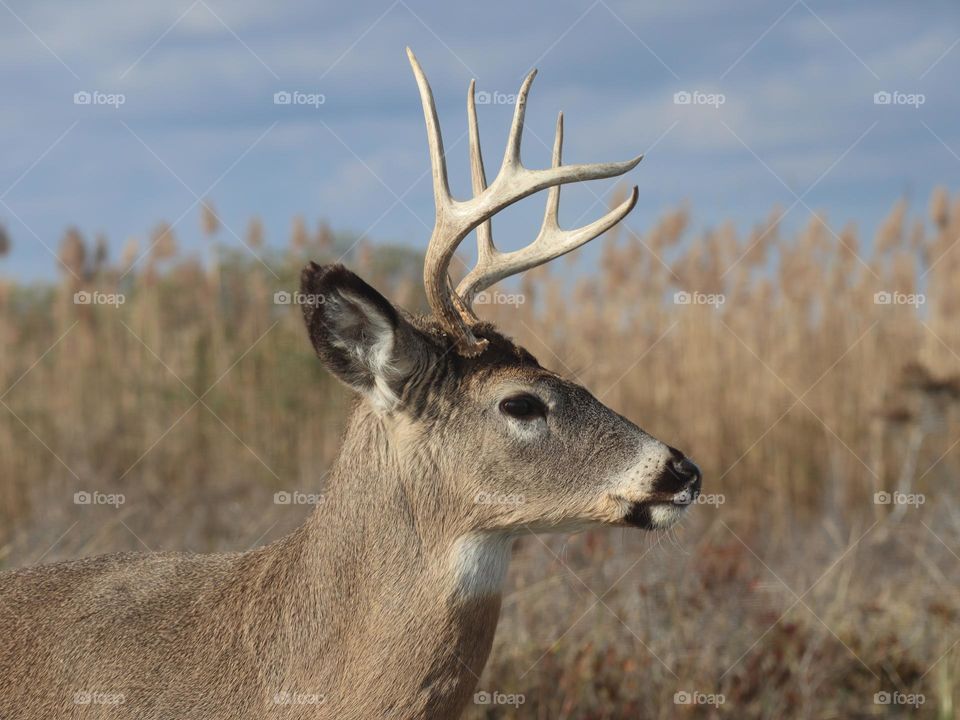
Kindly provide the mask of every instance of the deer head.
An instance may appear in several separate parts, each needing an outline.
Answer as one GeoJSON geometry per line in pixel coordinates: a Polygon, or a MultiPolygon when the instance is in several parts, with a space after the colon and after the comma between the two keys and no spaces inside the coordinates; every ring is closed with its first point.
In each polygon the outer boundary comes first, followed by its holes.
{"type": "Polygon", "coordinates": [[[347,433],[375,432],[381,441],[377,446],[397,474],[409,476],[413,511],[438,516],[454,535],[576,530],[603,524],[666,529],[678,519],[700,490],[701,476],[696,464],[601,403],[583,387],[542,367],[531,354],[476,317],[470,305],[475,295],[500,280],[524,271],[577,248],[619,222],[636,204],[636,186],[627,200],[595,222],[575,230],[561,230],[557,222],[560,184],[618,176],[635,167],[642,157],[619,163],[561,165],[562,117],[558,120],[551,169],[527,169],[519,159],[526,100],[535,73],[529,73],[520,90],[504,157],[495,180],[487,186],[479,143],[473,82],[468,97],[473,197],[464,201],[453,198],[449,190],[440,128],[430,86],[414,54],[408,50],[425,113],[437,218],[425,257],[424,283],[432,314],[423,318],[403,312],[358,277],[341,266],[308,266],[302,274],[302,291],[319,302],[304,306],[306,324],[316,353],[336,376],[361,394],[360,418],[347,433]],[[543,189],[549,189],[543,226],[531,245],[516,252],[500,253],[493,244],[490,220],[500,209],[543,189]],[[478,233],[479,261],[454,291],[447,272],[457,246],[474,229],[478,233]]]}

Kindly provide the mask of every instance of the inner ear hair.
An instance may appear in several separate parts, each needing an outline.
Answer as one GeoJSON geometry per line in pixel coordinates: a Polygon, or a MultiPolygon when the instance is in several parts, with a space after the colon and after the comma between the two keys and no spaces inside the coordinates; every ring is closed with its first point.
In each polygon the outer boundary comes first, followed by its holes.
{"type": "MultiPolygon", "coordinates": [[[[333,336],[332,343],[355,358],[362,368],[366,368],[372,381],[373,399],[379,409],[387,410],[395,406],[398,401],[396,386],[404,380],[395,355],[397,327],[396,317],[392,320],[364,298],[349,291],[342,291],[339,298],[331,299],[333,303],[348,303],[355,306],[353,322],[344,325],[339,333],[333,336]]],[[[332,313],[344,311],[333,308],[332,313]]]]}
{"type": "Polygon", "coordinates": [[[392,325],[395,329],[400,319],[397,309],[383,296],[358,276],[341,264],[321,265],[311,261],[301,273],[301,288],[303,295],[313,300],[302,304],[302,308],[306,325],[313,340],[314,322],[323,318],[322,306],[332,301],[336,294],[351,294],[356,298],[361,298],[369,302],[371,306],[390,319],[392,325]]]}
{"type": "Polygon", "coordinates": [[[303,305],[304,319],[315,350],[328,369],[342,381],[370,399],[378,410],[389,410],[397,405],[402,385],[414,360],[403,356],[418,351],[408,342],[403,342],[411,329],[392,304],[375,289],[341,265],[322,266],[312,263],[303,270],[301,285],[304,296],[310,302],[303,305]]]}

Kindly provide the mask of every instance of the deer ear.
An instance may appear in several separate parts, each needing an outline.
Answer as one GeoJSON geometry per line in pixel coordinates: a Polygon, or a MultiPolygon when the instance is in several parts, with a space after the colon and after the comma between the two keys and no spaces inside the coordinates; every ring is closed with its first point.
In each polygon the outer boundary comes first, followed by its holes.
{"type": "Polygon", "coordinates": [[[311,262],[301,273],[302,306],[309,337],[317,354],[331,372],[346,384],[370,398],[379,410],[390,410],[396,406],[403,385],[413,372],[425,350],[418,331],[409,324],[386,298],[356,275],[341,265],[319,265],[311,262]]]}

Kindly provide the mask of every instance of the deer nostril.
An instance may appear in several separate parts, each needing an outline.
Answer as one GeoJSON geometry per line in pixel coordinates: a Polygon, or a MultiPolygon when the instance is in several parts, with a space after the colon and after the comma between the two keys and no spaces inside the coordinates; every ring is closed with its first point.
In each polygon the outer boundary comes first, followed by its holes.
{"type": "Polygon", "coordinates": [[[687,482],[689,487],[695,492],[699,492],[702,482],[702,475],[700,469],[694,462],[680,454],[680,458],[674,460],[673,464],[673,469],[675,473],[687,482]]]}

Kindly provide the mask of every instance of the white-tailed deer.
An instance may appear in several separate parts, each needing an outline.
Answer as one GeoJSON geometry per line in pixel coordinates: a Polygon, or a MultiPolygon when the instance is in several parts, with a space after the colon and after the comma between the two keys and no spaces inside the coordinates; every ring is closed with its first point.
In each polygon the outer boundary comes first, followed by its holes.
{"type": "Polygon", "coordinates": [[[432,316],[405,314],[344,266],[311,264],[302,272],[302,292],[316,300],[303,306],[308,335],[323,364],[360,395],[325,489],[326,500],[299,530],[269,545],[236,555],[118,554],[17,570],[0,575],[0,718],[13,719],[122,718],[133,720],[249,720],[267,718],[453,718],[468,702],[491,649],[513,539],[531,532],[572,531],[601,526],[670,527],[699,492],[701,479],[697,465],[600,403],[587,390],[541,367],[534,357],[473,315],[470,302],[479,290],[578,247],[620,221],[636,203],[637,192],[601,219],[578,230],[561,230],[556,223],[560,184],[622,175],[640,162],[561,165],[562,123],[558,122],[551,169],[530,170],[520,163],[520,146],[531,73],[521,87],[503,161],[495,179],[486,186],[471,84],[468,105],[474,198],[462,202],[450,196],[438,119],[429,85],[415,57],[408,51],[425,112],[437,219],[426,255],[424,279],[432,316]],[[492,244],[490,218],[508,205],[549,187],[546,216],[536,241],[519,252],[501,253],[492,244]],[[459,243],[476,229],[480,261],[454,291],[447,268],[459,243]]]}

